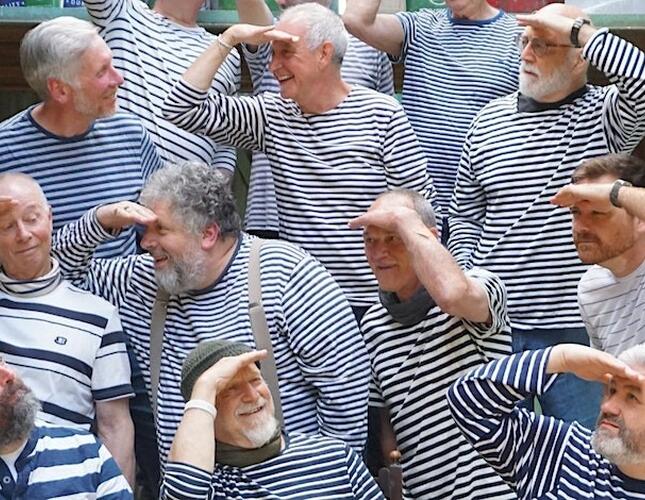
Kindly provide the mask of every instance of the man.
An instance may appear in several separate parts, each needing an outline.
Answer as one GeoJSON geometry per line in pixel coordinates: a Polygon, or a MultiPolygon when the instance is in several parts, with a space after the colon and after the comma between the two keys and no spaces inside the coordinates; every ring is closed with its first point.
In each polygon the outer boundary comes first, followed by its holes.
{"type": "MultiPolygon", "coordinates": [[[[249,191],[245,216],[246,231],[263,236],[277,237],[279,229],[274,187],[269,162],[264,153],[254,152],[252,164],[249,191]]],[[[394,95],[393,73],[391,64],[386,54],[376,50],[352,36],[349,35],[347,49],[342,61],[341,76],[350,85],[360,85],[390,95],[394,95]]],[[[250,71],[255,96],[265,92],[279,93],[280,87],[269,68],[272,54],[270,43],[266,43],[259,46],[243,44],[244,58],[250,71]]],[[[236,0],[239,22],[260,25],[270,25],[274,23],[274,17],[264,0],[236,0]]],[[[278,3],[282,9],[306,2],[300,0],[287,0],[278,3]]],[[[331,0],[319,0],[316,2],[330,9],[331,0]]]]}
{"type": "Polygon", "coordinates": [[[401,102],[413,128],[418,137],[437,191],[438,203],[446,214],[453,192],[459,159],[467,130],[476,113],[492,99],[506,95],[517,89],[519,59],[515,41],[518,28],[514,18],[493,7],[485,0],[446,0],[445,10],[423,9],[417,12],[401,12],[395,15],[378,13],[380,0],[350,0],[342,17],[350,33],[372,46],[389,54],[395,63],[404,64],[402,95],[401,102]]]}
{"type": "MultiPolygon", "coordinates": [[[[629,155],[608,155],[592,160],[586,161],[575,170],[572,177],[573,184],[562,188],[551,201],[556,204],[570,207],[573,218],[573,237],[580,259],[587,264],[595,264],[582,277],[578,286],[578,303],[592,346],[615,355],[631,346],[645,342],[645,235],[645,220],[633,215],[629,207],[621,204],[619,196],[632,185],[645,191],[645,162],[629,155]],[[602,188],[595,191],[585,190],[586,186],[602,188]]],[[[636,209],[644,210],[642,206],[636,209]]]]}
{"type": "Polygon", "coordinates": [[[547,349],[519,353],[474,369],[448,390],[448,402],[456,422],[473,446],[514,490],[520,500],[543,498],[572,499],[590,498],[623,499],[641,499],[645,496],[645,345],[641,344],[624,351],[618,359],[609,354],[584,346],[572,344],[561,344],[547,349]],[[515,403],[520,399],[544,392],[563,373],[575,373],[578,377],[605,383],[605,392],[594,432],[576,422],[571,423],[518,408],[515,403]]]}
{"type": "Polygon", "coordinates": [[[444,402],[446,387],[469,368],[510,352],[510,337],[506,313],[505,288],[497,277],[481,269],[463,272],[439,241],[432,207],[420,194],[410,191],[397,190],[381,195],[364,215],[350,222],[353,227],[364,226],[365,253],[379,284],[380,304],[371,307],[361,321],[361,329],[367,345],[371,363],[370,410],[376,413],[386,447],[383,451],[386,458],[394,445],[400,450],[405,498],[473,499],[478,498],[513,498],[509,489],[477,455],[453,424],[444,402]]]}
{"type": "MultiPolygon", "coordinates": [[[[465,266],[481,266],[498,275],[506,285],[515,352],[566,342],[589,344],[576,302],[576,286],[586,267],[578,258],[570,237],[570,222],[565,214],[549,203],[550,198],[570,179],[573,169],[583,161],[610,152],[630,152],[645,133],[645,81],[642,77],[645,61],[643,52],[605,30],[593,27],[576,6],[551,3],[533,15],[517,15],[518,20],[527,27],[519,41],[523,47],[520,77],[520,92],[492,101],[476,117],[468,133],[461,162],[451,211],[449,248],[459,263],[465,266]],[[605,87],[586,85],[588,62],[605,72],[615,84],[605,87]],[[634,65],[622,65],[617,62],[632,60],[634,65]]],[[[569,376],[559,378],[548,393],[538,395],[545,414],[591,426],[595,420],[600,389],[569,376]],[[571,399],[582,393],[589,395],[571,404],[571,399]]]]}
{"type": "Polygon", "coordinates": [[[286,498],[385,499],[357,453],[343,442],[329,438],[281,431],[280,422],[275,418],[273,397],[256,364],[266,356],[266,351],[254,351],[245,344],[225,341],[211,341],[202,343],[185,357],[180,386],[186,403],[183,417],[172,445],[161,493],[169,498],[286,498]]]}
{"type": "Polygon", "coordinates": [[[67,498],[132,499],[132,494],[128,484],[108,451],[94,436],[84,431],[35,423],[36,415],[39,410],[39,403],[33,393],[18,376],[0,357],[0,497],[8,499],[18,498],[41,499],[67,498]]]}
{"type": "MultiPolygon", "coordinates": [[[[124,328],[136,352],[150,391],[156,391],[158,387],[150,387],[150,335],[153,305],[160,286],[170,293],[161,354],[157,425],[162,463],[167,454],[183,410],[177,382],[180,378],[182,360],[191,349],[205,340],[222,339],[255,345],[249,314],[248,268],[251,239],[240,231],[240,222],[226,179],[205,164],[169,165],[153,174],[141,195],[142,206],[128,203],[103,206],[58,233],[57,251],[63,268],[78,283],[113,302],[119,308],[124,328]],[[147,224],[141,244],[151,254],[121,259],[90,259],[93,248],[120,229],[134,223],[147,224]]],[[[368,359],[364,344],[350,308],[338,286],[319,262],[297,246],[279,241],[266,241],[262,247],[260,257],[262,301],[274,350],[286,428],[290,432],[319,433],[342,440],[358,450],[362,449],[366,435],[366,414],[368,383],[368,359]]]]}
{"type": "MultiPolygon", "coordinates": [[[[138,0],[83,0],[92,21],[100,28],[100,33],[114,54],[116,68],[124,74],[125,80],[118,93],[119,104],[124,109],[140,117],[158,149],[163,161],[179,162],[189,160],[199,160],[221,170],[231,177],[236,164],[236,152],[233,148],[221,147],[207,137],[186,132],[164,119],[161,114],[161,105],[172,85],[201,52],[213,42],[214,36],[196,23],[204,0],[157,0],[151,3],[138,0]]],[[[239,90],[241,78],[241,62],[238,52],[233,50],[209,85],[214,91],[230,95],[236,94],[239,90]]]]}
{"type": "MultiPolygon", "coordinates": [[[[43,101],[0,124],[0,172],[19,171],[30,175],[38,181],[52,204],[55,229],[77,219],[92,206],[124,199],[135,201],[147,176],[161,165],[154,147],[141,123],[132,115],[117,113],[116,93],[123,80],[121,74],[113,68],[111,52],[90,23],[70,17],[60,17],[42,23],[27,33],[21,44],[20,57],[24,78],[43,101]]],[[[134,229],[128,229],[112,242],[98,249],[97,255],[104,257],[131,254],[136,252],[136,235],[134,229]]]]}
{"type": "Polygon", "coordinates": [[[275,28],[234,24],[192,65],[173,89],[164,105],[164,112],[171,121],[188,130],[207,134],[216,140],[264,152],[269,160],[275,185],[281,238],[297,243],[317,257],[335,278],[359,317],[376,299],[377,288],[361,249],[360,236],[348,229],[344,221],[365,211],[376,196],[386,189],[405,187],[419,191],[432,190],[426,174],[425,161],[414,134],[400,105],[390,97],[359,86],[350,86],[341,78],[340,67],[347,42],[346,32],[339,17],[332,11],[316,3],[307,3],[286,9],[275,28]],[[280,84],[280,95],[267,93],[250,98],[232,98],[208,92],[208,84],[231,46],[240,43],[258,45],[272,40],[273,56],[270,69],[280,84]]]}
{"type": "Polygon", "coordinates": [[[33,179],[21,173],[0,173],[0,293],[0,353],[33,389],[43,406],[38,418],[53,424],[79,427],[88,430],[95,418],[98,433],[132,485],[134,477],[133,428],[128,409],[128,399],[133,395],[124,337],[116,309],[103,300],[79,289],[62,279],[58,262],[50,257],[52,230],[52,212],[41,189],[33,179]]]}

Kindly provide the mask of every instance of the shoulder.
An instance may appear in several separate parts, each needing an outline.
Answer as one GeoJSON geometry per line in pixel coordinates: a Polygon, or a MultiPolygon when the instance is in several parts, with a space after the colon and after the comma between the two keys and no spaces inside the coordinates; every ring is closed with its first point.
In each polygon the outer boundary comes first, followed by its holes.
{"type": "Polygon", "coordinates": [[[588,293],[611,283],[615,282],[614,275],[607,269],[598,265],[592,265],[582,276],[578,285],[578,293],[588,293]]]}
{"type": "Polygon", "coordinates": [[[140,118],[132,113],[126,112],[118,112],[113,115],[96,120],[95,124],[95,128],[104,130],[109,129],[123,132],[124,133],[128,132],[142,134],[144,133],[144,128],[140,118]]]}
{"type": "Polygon", "coordinates": [[[111,303],[100,297],[80,288],[66,280],[62,280],[61,287],[64,291],[66,306],[80,313],[86,312],[98,316],[105,318],[109,318],[116,314],[116,308],[111,303]]]}
{"type": "MultiPolygon", "coordinates": [[[[33,107],[30,107],[8,118],[0,123],[0,129],[5,133],[14,130],[21,129],[25,127],[25,125],[32,125],[28,118],[28,114],[33,107]]],[[[4,137],[0,137],[0,141],[4,138],[7,136],[2,136],[4,137]]]]}
{"type": "Polygon", "coordinates": [[[360,115],[360,114],[374,116],[384,115],[385,116],[391,116],[395,114],[405,115],[403,109],[400,103],[392,96],[387,95],[372,89],[367,88],[359,84],[354,84],[346,100],[337,108],[360,115]]]}

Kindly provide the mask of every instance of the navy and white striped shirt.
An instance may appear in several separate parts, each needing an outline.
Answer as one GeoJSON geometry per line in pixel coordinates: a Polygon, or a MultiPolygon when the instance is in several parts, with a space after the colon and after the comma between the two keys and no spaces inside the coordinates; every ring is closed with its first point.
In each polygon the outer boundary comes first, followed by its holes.
{"type": "MultiPolygon", "coordinates": [[[[96,120],[84,134],[72,137],[59,137],[42,128],[32,117],[33,106],[0,123],[0,172],[18,171],[32,176],[42,188],[52,209],[54,230],[81,217],[89,209],[100,204],[125,200],[136,201],[148,176],[161,166],[161,161],[145,129],[135,116],[124,113],[117,113],[113,116],[96,120]]],[[[121,232],[119,237],[101,246],[96,254],[103,257],[130,255],[136,252],[136,237],[134,227],[121,232]]]]}
{"type": "Polygon", "coordinates": [[[336,280],[352,305],[368,306],[377,301],[377,284],[365,257],[361,232],[347,228],[347,221],[364,213],[378,195],[389,189],[400,187],[426,193],[434,200],[434,190],[426,172],[425,159],[402,108],[393,98],[357,85],[353,86],[349,94],[337,107],[322,114],[304,114],[294,101],[271,93],[265,93],[259,96],[234,98],[198,90],[181,79],[173,89],[164,104],[164,114],[179,126],[193,132],[205,133],[217,141],[264,152],[270,161],[276,193],[280,236],[303,247],[322,262],[336,280]]]}
{"type": "Polygon", "coordinates": [[[90,433],[69,428],[48,426],[44,424],[34,427],[15,464],[18,479],[14,480],[7,464],[0,457],[0,499],[59,500],[81,499],[114,500],[132,500],[133,496],[128,484],[108,450],[90,433]]]}
{"type": "Polygon", "coordinates": [[[344,443],[337,440],[316,436],[308,436],[301,434],[284,435],[285,447],[279,455],[261,463],[241,468],[216,464],[215,471],[211,474],[188,464],[169,462],[166,469],[160,497],[166,500],[180,500],[192,498],[212,499],[265,499],[269,498],[297,500],[327,499],[332,500],[385,500],[383,495],[358,454],[344,443]]]}
{"type": "Polygon", "coordinates": [[[542,328],[546,329],[583,327],[576,298],[576,287],[587,266],[580,262],[571,238],[571,218],[569,212],[550,204],[549,200],[558,190],[569,182],[574,169],[583,161],[606,154],[632,151],[645,134],[645,54],[632,44],[601,29],[591,37],[582,51],[582,56],[597,68],[605,72],[614,84],[606,87],[586,86],[564,101],[545,106],[514,94],[491,102],[478,114],[468,132],[451,207],[449,248],[460,264],[484,267],[501,277],[508,290],[510,319],[513,327],[523,329],[542,328]]]}
{"type": "Polygon", "coordinates": [[[451,411],[460,429],[481,455],[516,492],[520,500],[538,499],[577,500],[584,498],[600,498],[610,500],[630,500],[645,499],[645,481],[630,478],[591,447],[592,432],[576,422],[571,423],[519,409],[516,405],[521,400],[545,393],[558,375],[546,374],[546,367],[552,348],[544,350],[519,353],[477,368],[465,376],[448,390],[448,400],[451,411]]]}
{"type": "Polygon", "coordinates": [[[448,385],[473,367],[511,352],[510,332],[506,310],[506,295],[504,287],[499,278],[481,269],[474,269],[468,272],[470,278],[479,282],[486,291],[490,303],[491,325],[476,323],[450,316],[434,306],[420,323],[408,327],[398,323],[381,304],[372,306],[364,316],[361,325],[370,357],[372,376],[370,388],[370,406],[387,408],[396,437],[397,447],[402,455],[402,467],[405,497],[423,499],[514,499],[509,489],[497,475],[477,454],[455,426],[445,403],[445,395],[448,385]]]}
{"type": "MultiPolygon", "coordinates": [[[[161,114],[161,104],[175,82],[201,53],[214,41],[215,37],[203,28],[181,26],[153,11],[142,0],[85,0],[85,5],[93,21],[100,29],[100,33],[112,51],[114,59],[112,64],[123,74],[125,81],[118,90],[119,106],[139,116],[148,130],[164,161],[198,160],[233,172],[236,162],[236,151],[232,148],[222,148],[206,137],[188,133],[165,120],[161,114]]],[[[238,50],[232,50],[213,80],[212,90],[232,95],[239,91],[241,77],[241,62],[238,50]]]]}
{"type": "Polygon", "coordinates": [[[453,18],[449,10],[422,9],[416,12],[400,12],[397,16],[403,28],[404,38],[400,56],[393,62],[405,64],[401,102],[426,156],[428,168],[438,194],[438,203],[446,212],[451,199],[464,140],[472,119],[492,99],[504,96],[516,90],[518,86],[519,55],[514,38],[520,30],[514,18],[501,11],[492,19],[477,21],[453,18]]]}
{"type": "MultiPolygon", "coordinates": [[[[394,95],[394,87],[392,66],[386,54],[375,49],[349,34],[348,44],[341,68],[341,76],[348,84],[358,84],[388,95],[394,95]]],[[[245,227],[249,230],[262,230],[279,231],[278,214],[276,205],[275,194],[269,161],[264,153],[256,151],[253,154],[249,190],[245,215],[245,227]]],[[[269,69],[272,53],[270,44],[262,44],[253,53],[243,44],[244,56],[251,75],[254,95],[269,92],[280,93],[280,86],[269,69]]]]}
{"type": "Polygon", "coordinates": [[[130,367],[126,351],[125,338],[116,308],[104,300],[77,288],[61,278],[56,262],[50,274],[29,282],[12,280],[0,271],[0,351],[5,361],[15,369],[41,402],[42,409],[38,415],[41,420],[53,424],[79,427],[88,430],[95,417],[95,402],[133,397],[130,381],[130,367]]]}
{"type": "MultiPolygon", "coordinates": [[[[359,450],[363,447],[366,435],[369,364],[366,349],[350,307],[337,285],[319,262],[294,245],[279,241],[267,241],[262,247],[260,259],[263,303],[275,356],[283,411],[287,430],[308,433],[319,433],[340,439],[359,450]]],[[[184,401],[180,393],[181,369],[184,358],[202,340],[223,339],[255,345],[249,317],[248,272],[250,238],[243,234],[224,274],[208,288],[171,296],[167,308],[158,394],[159,413],[158,428],[161,457],[165,459],[183,413],[184,401]]],[[[155,280],[153,259],[147,254],[117,260],[90,259],[92,248],[111,235],[104,231],[91,212],[78,222],[57,233],[54,247],[63,268],[73,282],[109,300],[119,308],[124,330],[129,337],[149,389],[150,385],[150,336],[151,314],[158,286],[155,280]]]]}
{"type": "Polygon", "coordinates": [[[617,356],[623,351],[635,345],[645,342],[645,258],[640,266],[628,275],[620,277],[615,276],[609,269],[596,265],[592,266],[582,277],[578,286],[578,301],[582,317],[592,345],[596,348],[617,356]]]}

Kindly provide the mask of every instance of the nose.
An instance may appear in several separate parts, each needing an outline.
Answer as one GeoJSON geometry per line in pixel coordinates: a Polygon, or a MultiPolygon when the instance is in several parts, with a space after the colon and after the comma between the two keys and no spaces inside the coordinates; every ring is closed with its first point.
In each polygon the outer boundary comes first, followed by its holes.
{"type": "Polygon", "coordinates": [[[19,241],[26,241],[30,239],[31,237],[31,232],[27,229],[22,221],[18,221],[16,227],[16,239],[19,241]]]}
{"type": "Polygon", "coordinates": [[[112,66],[113,80],[113,84],[117,87],[121,86],[123,84],[124,80],[123,76],[122,75],[118,70],[113,67],[112,66]]]}
{"type": "Polygon", "coordinates": [[[530,62],[535,61],[535,54],[532,48],[532,44],[529,40],[529,42],[522,50],[520,55],[522,60],[530,62]]]}
{"type": "Polygon", "coordinates": [[[150,229],[146,229],[142,237],[140,244],[142,248],[148,251],[155,247],[157,243],[155,238],[151,235],[150,229]]]}
{"type": "Polygon", "coordinates": [[[269,66],[269,70],[274,73],[281,65],[279,60],[279,56],[277,56],[275,52],[273,52],[269,66]]]}
{"type": "Polygon", "coordinates": [[[245,382],[242,388],[242,400],[245,402],[254,402],[258,400],[259,394],[258,390],[253,383],[245,382]]]}
{"type": "Polygon", "coordinates": [[[601,412],[611,416],[619,416],[621,412],[617,400],[616,394],[611,395],[606,395],[603,400],[600,407],[601,412]]]}

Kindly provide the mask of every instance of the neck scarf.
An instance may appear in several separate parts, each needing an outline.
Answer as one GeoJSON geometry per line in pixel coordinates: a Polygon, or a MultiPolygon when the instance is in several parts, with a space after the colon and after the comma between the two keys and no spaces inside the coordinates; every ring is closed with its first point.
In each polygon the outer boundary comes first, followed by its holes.
{"type": "Polygon", "coordinates": [[[7,276],[1,268],[0,270],[0,290],[10,295],[21,297],[36,297],[48,294],[56,288],[62,280],[58,262],[52,258],[51,263],[52,268],[46,275],[30,280],[17,280],[7,276]]]}
{"type": "Polygon", "coordinates": [[[380,302],[395,320],[404,326],[412,326],[422,321],[426,316],[430,309],[437,304],[428,293],[425,287],[421,286],[409,300],[402,302],[399,300],[395,293],[379,290],[379,294],[380,302]]]}
{"type": "Polygon", "coordinates": [[[216,462],[222,465],[227,465],[240,468],[260,463],[270,459],[278,455],[281,450],[282,436],[281,429],[278,425],[274,434],[265,445],[255,449],[244,448],[218,441],[216,441],[216,462]]]}

